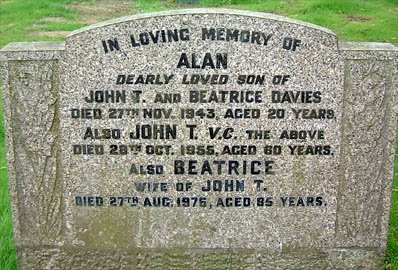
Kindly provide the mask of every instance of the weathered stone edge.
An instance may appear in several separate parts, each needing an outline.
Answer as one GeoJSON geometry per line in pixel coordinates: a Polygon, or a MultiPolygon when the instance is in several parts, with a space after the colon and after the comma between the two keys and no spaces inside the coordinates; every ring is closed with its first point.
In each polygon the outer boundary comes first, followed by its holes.
{"type": "Polygon", "coordinates": [[[11,118],[11,103],[9,97],[9,75],[8,62],[4,61],[1,61],[1,53],[0,56],[0,86],[2,89],[3,117],[4,121],[5,137],[6,148],[7,164],[7,170],[9,186],[8,190],[10,194],[10,205],[13,221],[13,235],[15,243],[21,240],[20,228],[20,224],[18,219],[19,213],[19,208],[17,204],[17,189],[15,183],[16,174],[15,176],[14,157],[14,150],[13,145],[14,145],[12,133],[9,132],[13,130],[10,122],[5,120],[11,118]]]}

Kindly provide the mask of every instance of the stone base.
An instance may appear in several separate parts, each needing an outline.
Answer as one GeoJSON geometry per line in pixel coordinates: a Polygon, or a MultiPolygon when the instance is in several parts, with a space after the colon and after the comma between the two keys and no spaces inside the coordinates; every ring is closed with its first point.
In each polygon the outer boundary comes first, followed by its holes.
{"type": "Polygon", "coordinates": [[[230,270],[239,269],[312,269],[383,269],[384,261],[383,251],[365,249],[332,249],[323,251],[319,250],[305,250],[277,253],[264,252],[251,250],[148,250],[131,250],[127,251],[117,250],[85,250],[81,248],[43,248],[25,247],[18,250],[20,261],[19,269],[53,269],[96,269],[175,269],[226,269],[230,270]]]}

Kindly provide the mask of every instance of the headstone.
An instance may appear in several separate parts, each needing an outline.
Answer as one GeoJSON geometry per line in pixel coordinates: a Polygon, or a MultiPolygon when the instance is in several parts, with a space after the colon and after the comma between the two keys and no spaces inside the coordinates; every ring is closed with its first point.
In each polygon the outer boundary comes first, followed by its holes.
{"type": "Polygon", "coordinates": [[[0,51],[8,152],[8,164],[14,226],[14,234],[20,269],[359,269],[378,269],[383,263],[387,234],[397,117],[397,50],[393,45],[377,43],[339,43],[334,33],[322,27],[269,14],[239,11],[202,9],[166,12],[132,16],[87,27],[72,33],[64,43],[11,43],[0,51]]]}

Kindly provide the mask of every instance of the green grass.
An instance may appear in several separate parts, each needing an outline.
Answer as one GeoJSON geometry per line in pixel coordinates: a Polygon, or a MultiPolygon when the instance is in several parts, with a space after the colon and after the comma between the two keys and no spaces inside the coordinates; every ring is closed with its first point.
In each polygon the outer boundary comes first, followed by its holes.
{"type": "Polygon", "coordinates": [[[163,2],[155,1],[151,1],[139,0],[135,3],[134,8],[139,12],[152,12],[165,10],[170,9],[174,7],[174,5],[172,2],[168,2],[162,1],[163,2]]]}
{"type": "MultiPolygon", "coordinates": [[[[12,235],[12,225],[9,202],[9,197],[7,193],[8,189],[6,173],[6,169],[1,169],[0,174],[0,269],[15,269],[16,262],[16,258],[13,240],[12,235]]],[[[4,163],[4,156],[1,163],[4,163]]]]}
{"type": "Polygon", "coordinates": [[[257,11],[274,13],[309,22],[326,27],[334,31],[340,39],[350,41],[371,41],[398,42],[398,0],[382,1],[374,1],[352,0],[348,1],[328,0],[289,0],[281,1],[225,0],[201,0],[202,6],[223,7],[254,10],[257,11]]]}
{"type": "Polygon", "coordinates": [[[0,1],[0,47],[10,42],[21,41],[34,41],[39,39],[42,40],[62,40],[62,37],[54,37],[38,36],[30,33],[36,31],[45,30],[53,24],[57,31],[65,30],[66,31],[82,27],[84,25],[72,21],[75,19],[75,13],[70,9],[66,8],[66,4],[67,4],[73,1],[61,0],[54,1],[46,0],[31,0],[21,1],[0,1]],[[65,22],[54,23],[41,21],[41,19],[46,17],[63,18],[65,22]]]}
{"type": "MultiPolygon", "coordinates": [[[[131,2],[131,13],[144,12],[193,7],[216,7],[242,9],[273,13],[309,22],[329,28],[337,34],[340,40],[351,41],[374,41],[398,43],[398,0],[381,0],[377,1],[363,0],[284,0],[280,1],[272,0],[204,0],[200,1],[194,0],[169,0],[161,1],[140,0],[131,2]],[[189,3],[197,3],[190,6],[189,3]]],[[[84,2],[80,0],[12,0],[8,1],[0,0],[0,48],[10,42],[21,41],[28,41],[63,40],[62,35],[52,35],[40,34],[40,32],[57,31],[70,31],[86,25],[77,19],[80,14],[68,7],[68,4],[84,2]]],[[[0,102],[0,241],[0,270],[9,270],[16,269],[16,262],[15,251],[12,238],[12,226],[9,201],[6,168],[6,164],[2,110],[0,102]]],[[[392,198],[388,245],[386,256],[386,269],[398,269],[398,192],[393,192],[392,198]]],[[[394,178],[394,188],[398,190],[398,173],[394,178]]],[[[85,1],[85,3],[95,5],[96,1],[85,1]]],[[[395,171],[398,171],[398,159],[397,157],[395,171]]],[[[106,19],[99,14],[98,20],[106,19]]]]}
{"type": "MultiPolygon", "coordinates": [[[[398,270],[398,146],[396,150],[395,161],[395,169],[393,187],[391,202],[390,219],[389,230],[387,246],[386,259],[386,264],[393,269],[398,270]]],[[[398,144],[398,138],[397,140],[397,146],[398,144]]]]}

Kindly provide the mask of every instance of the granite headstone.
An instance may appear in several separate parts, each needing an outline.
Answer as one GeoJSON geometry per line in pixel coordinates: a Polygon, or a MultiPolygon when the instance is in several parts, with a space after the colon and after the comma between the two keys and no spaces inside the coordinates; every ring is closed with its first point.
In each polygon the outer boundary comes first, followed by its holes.
{"type": "Polygon", "coordinates": [[[397,49],[390,44],[372,43],[339,43],[335,34],[322,27],[269,14],[241,11],[199,9],[136,15],[95,25],[73,32],[64,43],[12,43],[2,49],[0,55],[3,84],[10,186],[16,245],[20,269],[362,269],[378,269],[383,263],[386,244],[396,131],[397,101],[397,49]]]}

